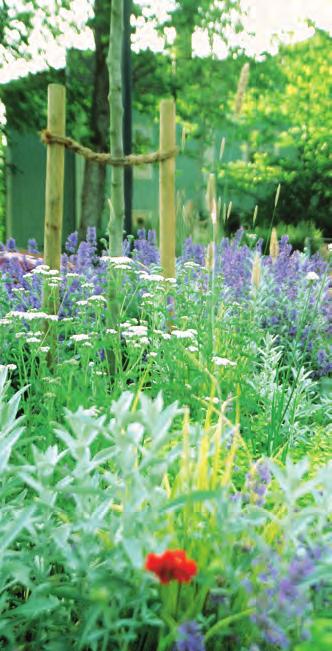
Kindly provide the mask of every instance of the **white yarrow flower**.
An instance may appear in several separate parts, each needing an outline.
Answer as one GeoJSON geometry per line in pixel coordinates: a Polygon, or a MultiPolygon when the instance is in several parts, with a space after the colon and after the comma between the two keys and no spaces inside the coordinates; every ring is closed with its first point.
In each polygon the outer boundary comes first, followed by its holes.
{"type": "Polygon", "coordinates": [[[192,330],[194,329],[180,330],[175,329],[171,331],[172,336],[173,336],[179,339],[194,339],[197,331],[192,330]]]}
{"type": "Polygon", "coordinates": [[[140,275],[142,279],[147,281],[154,282],[163,282],[165,279],[162,275],[158,274],[149,274],[145,272],[142,272],[140,275]]]}
{"type": "Polygon", "coordinates": [[[309,271],[306,275],[306,279],[310,281],[314,281],[319,280],[319,275],[317,273],[313,271],[309,271]]]}
{"type": "Polygon", "coordinates": [[[89,341],[89,337],[90,338],[88,334],[85,334],[81,333],[83,334],[78,334],[70,336],[70,339],[74,341],[75,342],[85,342],[89,341]]]}
{"type": "Polygon", "coordinates": [[[15,311],[15,310],[10,312],[5,316],[8,317],[12,317],[21,319],[29,321],[34,320],[41,319],[54,320],[52,321],[58,320],[58,316],[56,315],[50,315],[46,314],[48,313],[35,311],[36,312],[27,312],[15,311]]]}
{"type": "Polygon", "coordinates": [[[50,269],[48,265],[46,265],[42,264],[35,267],[31,272],[33,274],[42,274],[47,275],[50,269]]]}
{"type": "Polygon", "coordinates": [[[236,362],[231,361],[226,358],[223,358],[218,356],[214,356],[212,359],[213,363],[217,366],[236,366],[236,362]]]}
{"type": "Polygon", "coordinates": [[[111,262],[111,264],[116,265],[125,265],[130,264],[132,263],[132,259],[127,256],[102,256],[101,260],[107,262],[111,262]]]}
{"type": "Polygon", "coordinates": [[[108,303],[105,297],[101,295],[93,295],[88,298],[89,303],[90,302],[108,303]]]}

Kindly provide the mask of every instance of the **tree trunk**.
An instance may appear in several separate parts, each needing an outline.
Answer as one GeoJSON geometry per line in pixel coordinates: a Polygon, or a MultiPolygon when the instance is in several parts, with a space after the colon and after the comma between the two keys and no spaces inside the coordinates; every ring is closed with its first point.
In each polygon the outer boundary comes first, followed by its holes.
{"type": "Polygon", "coordinates": [[[180,63],[182,61],[187,61],[192,59],[192,37],[195,27],[195,20],[200,4],[199,0],[182,0],[182,2],[178,8],[173,12],[172,21],[176,31],[175,43],[174,44],[176,63],[180,63]]]}
{"type": "MultiPolygon", "coordinates": [[[[108,58],[109,80],[110,131],[110,146],[111,154],[116,157],[123,157],[123,113],[122,90],[122,52],[123,30],[123,0],[112,0],[110,38],[108,58]]],[[[122,167],[112,167],[111,196],[111,206],[109,227],[110,245],[110,253],[114,256],[121,256],[124,225],[125,208],[124,205],[124,171],[122,167]]]]}
{"type": "Polygon", "coordinates": [[[192,38],[194,26],[189,24],[180,28],[180,27],[176,30],[175,47],[175,52],[176,62],[183,60],[192,60],[192,38]]]}
{"type": "Polygon", "coordinates": [[[82,208],[79,232],[79,238],[84,240],[88,226],[95,226],[99,237],[101,229],[101,219],[104,207],[105,195],[105,188],[106,170],[105,166],[86,160],[84,168],[84,176],[82,194],[82,208]]]}
{"type": "MultiPolygon", "coordinates": [[[[95,43],[94,64],[94,78],[92,104],[90,123],[90,139],[89,146],[97,152],[106,152],[108,148],[109,112],[108,96],[109,86],[107,64],[106,58],[107,54],[107,48],[105,44],[105,36],[108,32],[109,28],[111,9],[111,0],[94,0],[94,17],[91,26],[93,30],[95,43]]],[[[97,227],[98,234],[100,235],[102,214],[105,204],[105,193],[106,167],[90,161],[85,161],[82,197],[82,208],[79,232],[81,238],[85,237],[87,227],[92,225],[97,227]]]]}
{"type": "MultiPolygon", "coordinates": [[[[132,154],[132,72],[131,49],[131,28],[130,21],[132,10],[132,6],[133,0],[124,0],[124,21],[123,44],[123,59],[122,63],[123,95],[124,119],[123,124],[123,142],[125,155],[132,154]]],[[[125,221],[124,225],[126,234],[132,234],[132,210],[133,188],[133,168],[130,166],[124,168],[124,189],[125,211],[125,221]]]]}

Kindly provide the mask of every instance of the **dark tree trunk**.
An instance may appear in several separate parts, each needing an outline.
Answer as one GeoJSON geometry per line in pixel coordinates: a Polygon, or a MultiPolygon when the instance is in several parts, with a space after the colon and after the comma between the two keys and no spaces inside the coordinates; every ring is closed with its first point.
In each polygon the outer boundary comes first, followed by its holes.
{"type": "MultiPolygon", "coordinates": [[[[132,0],[124,0],[124,22],[123,45],[123,52],[122,61],[123,71],[122,75],[123,81],[123,101],[124,111],[123,138],[124,154],[128,155],[132,153],[132,76],[131,53],[131,32],[130,19],[132,11],[132,0]]],[[[125,218],[124,229],[127,235],[132,233],[132,206],[133,184],[133,168],[129,166],[124,169],[124,184],[125,206],[125,218]]]]}
{"type": "MultiPolygon", "coordinates": [[[[111,10],[111,0],[94,0],[94,17],[91,26],[93,30],[95,43],[94,64],[94,79],[90,128],[90,145],[95,151],[104,152],[108,151],[109,133],[109,113],[108,94],[109,90],[108,71],[106,60],[107,54],[108,38],[111,10]]],[[[99,235],[101,228],[101,222],[105,201],[105,193],[106,167],[101,165],[87,161],[85,161],[85,166],[82,195],[82,207],[79,234],[82,239],[86,233],[87,226],[96,226],[99,235]]]]}

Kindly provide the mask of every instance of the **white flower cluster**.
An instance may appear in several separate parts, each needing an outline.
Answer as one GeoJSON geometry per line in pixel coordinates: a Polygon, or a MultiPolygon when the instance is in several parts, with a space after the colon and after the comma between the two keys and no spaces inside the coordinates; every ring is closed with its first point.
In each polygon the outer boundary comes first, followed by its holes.
{"type": "Polygon", "coordinates": [[[100,295],[93,295],[88,298],[88,300],[89,302],[94,303],[102,303],[106,304],[107,302],[106,298],[104,296],[100,295]]]}
{"type": "Polygon", "coordinates": [[[312,271],[309,271],[306,275],[306,279],[309,281],[314,281],[319,280],[319,276],[316,272],[312,271]]]}
{"type": "Polygon", "coordinates": [[[71,335],[70,338],[70,339],[75,342],[88,342],[90,338],[91,337],[87,334],[82,333],[80,334],[71,335]]]}
{"type": "Polygon", "coordinates": [[[171,331],[171,335],[176,338],[179,339],[187,339],[196,340],[197,334],[197,330],[194,329],[190,329],[182,330],[175,329],[171,331]]]}
{"type": "Polygon", "coordinates": [[[38,265],[28,273],[24,275],[24,278],[28,278],[33,276],[34,275],[41,275],[50,277],[55,281],[60,281],[60,271],[56,269],[50,269],[48,265],[40,264],[42,265],[38,265]]]}
{"type": "Polygon", "coordinates": [[[133,342],[139,345],[134,346],[138,347],[142,345],[149,345],[148,330],[147,325],[143,323],[139,324],[136,319],[131,320],[133,321],[128,321],[122,324],[121,325],[122,333],[126,340],[135,341],[133,342]]]}
{"type": "Polygon", "coordinates": [[[236,366],[236,362],[229,360],[226,358],[221,357],[217,356],[213,356],[212,360],[215,366],[236,366]]]}
{"type": "Polygon", "coordinates": [[[135,270],[133,266],[133,260],[130,258],[126,256],[102,256],[101,260],[103,261],[101,262],[109,262],[111,265],[113,269],[122,270],[131,270],[131,271],[135,270]]]}
{"type": "Polygon", "coordinates": [[[142,280],[147,281],[154,283],[164,282],[165,281],[164,277],[160,274],[149,273],[145,271],[141,271],[140,273],[139,271],[139,275],[142,280]]]}
{"type": "Polygon", "coordinates": [[[44,312],[38,311],[32,311],[28,312],[16,311],[15,310],[8,313],[5,317],[6,319],[11,318],[16,318],[28,321],[43,319],[51,321],[58,321],[59,319],[58,315],[51,315],[44,312]]]}
{"type": "Polygon", "coordinates": [[[69,279],[81,278],[82,277],[79,273],[75,272],[69,272],[66,274],[66,278],[69,279]]]}

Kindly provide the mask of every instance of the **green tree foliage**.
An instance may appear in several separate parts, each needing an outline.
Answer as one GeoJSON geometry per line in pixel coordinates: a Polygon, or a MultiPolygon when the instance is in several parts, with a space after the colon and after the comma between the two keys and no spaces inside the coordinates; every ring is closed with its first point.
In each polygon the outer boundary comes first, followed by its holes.
{"type": "MultiPolygon", "coordinates": [[[[239,161],[224,165],[221,174],[222,184],[228,183],[229,192],[244,193],[259,204],[259,222],[269,221],[273,211],[276,187],[281,182],[282,188],[278,205],[278,218],[287,223],[294,223],[300,220],[308,220],[318,225],[328,234],[332,204],[331,176],[332,114],[331,110],[332,82],[330,72],[332,64],[331,36],[318,30],[313,38],[292,46],[283,46],[276,57],[268,56],[264,62],[254,64],[251,69],[250,86],[245,98],[242,116],[236,123],[237,139],[247,143],[249,161],[239,161]]],[[[251,219],[251,212],[243,219],[251,219]]]]}

